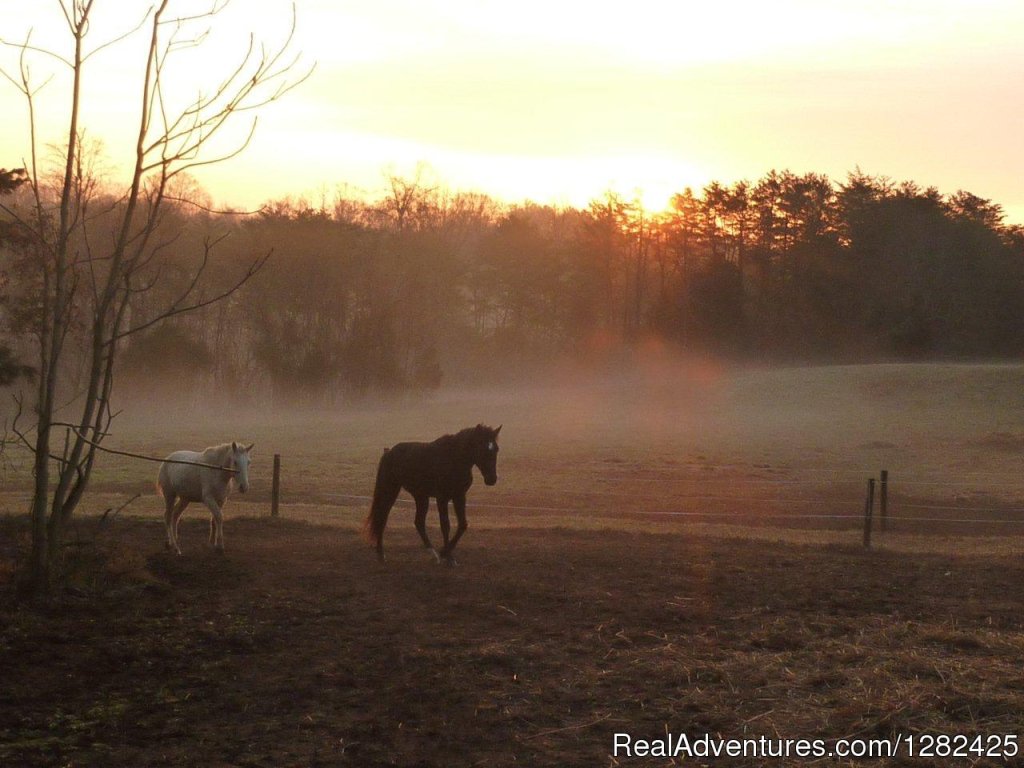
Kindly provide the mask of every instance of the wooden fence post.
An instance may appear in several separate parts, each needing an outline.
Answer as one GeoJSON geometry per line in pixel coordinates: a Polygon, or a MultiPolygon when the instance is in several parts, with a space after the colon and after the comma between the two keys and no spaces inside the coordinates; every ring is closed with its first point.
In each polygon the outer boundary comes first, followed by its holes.
{"type": "Polygon", "coordinates": [[[863,543],[865,548],[871,549],[871,532],[874,498],[875,479],[871,477],[868,481],[867,494],[865,505],[864,532],[863,543]]]}
{"type": "Polygon", "coordinates": [[[888,518],[887,507],[888,471],[884,469],[880,472],[879,504],[880,520],[880,529],[883,533],[887,531],[887,516],[888,518]]]}
{"type": "Polygon", "coordinates": [[[280,477],[281,459],[280,454],[274,454],[273,468],[271,511],[271,517],[277,517],[279,513],[280,491],[280,477]]]}

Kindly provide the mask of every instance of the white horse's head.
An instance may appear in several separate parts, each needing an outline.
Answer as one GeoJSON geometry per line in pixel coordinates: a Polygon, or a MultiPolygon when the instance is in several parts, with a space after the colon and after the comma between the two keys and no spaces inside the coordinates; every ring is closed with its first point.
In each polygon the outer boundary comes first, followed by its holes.
{"type": "Polygon", "coordinates": [[[250,454],[255,444],[253,443],[246,447],[240,446],[236,442],[232,442],[231,447],[231,465],[235,471],[234,481],[236,486],[241,493],[245,493],[248,489],[248,470],[250,462],[250,454]]]}

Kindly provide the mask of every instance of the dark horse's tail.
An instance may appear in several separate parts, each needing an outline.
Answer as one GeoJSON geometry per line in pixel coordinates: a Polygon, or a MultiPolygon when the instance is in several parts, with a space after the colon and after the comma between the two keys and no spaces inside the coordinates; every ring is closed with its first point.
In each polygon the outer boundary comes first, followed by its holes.
{"type": "Polygon", "coordinates": [[[364,534],[369,543],[379,549],[389,513],[401,487],[388,477],[389,473],[389,453],[386,448],[378,466],[373,497],[370,510],[364,524],[364,534]]]}

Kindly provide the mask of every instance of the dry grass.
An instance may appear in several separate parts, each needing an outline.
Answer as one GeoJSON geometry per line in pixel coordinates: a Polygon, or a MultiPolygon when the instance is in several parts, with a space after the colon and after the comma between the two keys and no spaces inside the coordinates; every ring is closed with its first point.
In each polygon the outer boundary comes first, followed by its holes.
{"type": "MultiPolygon", "coordinates": [[[[185,513],[182,559],[165,556],[153,466],[104,456],[72,536],[82,543],[75,589],[50,609],[31,610],[0,602],[0,763],[16,765],[418,766],[608,765],[615,731],[650,739],[671,732],[827,738],[933,733],[1018,733],[1024,697],[1017,669],[1024,650],[1024,525],[911,523],[908,505],[991,507],[990,519],[1014,520],[1024,492],[1016,483],[1024,428],[1024,368],[1012,366],[901,366],[737,372],[695,367],[667,372],[654,360],[631,378],[594,385],[565,380],[535,392],[451,394],[423,402],[323,413],[174,414],[126,414],[110,445],[157,455],[237,437],[258,442],[252,492],[228,502],[227,557],[215,558],[207,548],[205,512],[185,513]],[[401,439],[426,438],[477,422],[504,423],[499,486],[472,488],[460,569],[433,568],[417,542],[408,508],[395,508],[387,536],[389,563],[378,567],[358,535],[380,449],[401,439]],[[894,527],[867,553],[859,546],[864,479],[882,466],[892,472],[894,527]],[[268,519],[270,457],[284,455],[283,520],[268,519]],[[98,534],[97,518],[139,491],[145,494],[98,534]],[[811,512],[851,519],[786,517],[811,512]]],[[[28,541],[23,518],[0,518],[0,584],[10,580],[13,559],[28,541]]],[[[15,514],[28,508],[26,476],[15,466],[6,473],[0,509],[15,514]]]]}
{"type": "MultiPolygon", "coordinates": [[[[323,522],[344,520],[365,506],[382,448],[404,439],[426,439],[476,422],[503,423],[499,485],[471,490],[470,510],[472,525],[627,529],[660,532],[681,531],[822,543],[858,540],[867,478],[889,469],[892,533],[875,539],[876,546],[911,551],[1017,552],[1024,532],[1024,481],[1018,479],[1024,432],[1024,365],[904,365],[731,371],[708,365],[679,365],[655,358],[642,361],[631,376],[590,381],[554,378],[542,387],[512,391],[445,392],[432,399],[355,407],[339,406],[332,412],[287,410],[211,414],[194,407],[132,408],[120,417],[109,445],[158,457],[180,447],[197,448],[234,437],[257,441],[251,493],[230,502],[241,514],[258,514],[269,501],[271,455],[282,454],[284,515],[323,522]]],[[[125,514],[159,514],[160,503],[153,493],[157,464],[104,454],[99,462],[85,512],[116,508],[136,492],[143,495],[125,514]]],[[[5,470],[0,510],[27,510],[28,477],[23,454],[8,450],[7,458],[18,464],[5,470]]]]}
{"type": "MultiPolygon", "coordinates": [[[[159,765],[510,766],[608,765],[616,731],[648,739],[672,733],[834,739],[932,733],[1018,733],[1024,696],[1017,672],[1024,642],[1019,606],[1024,596],[1024,565],[1020,557],[975,557],[864,551],[847,545],[810,546],[690,535],[493,527],[470,530],[459,569],[436,567],[411,537],[395,532],[387,564],[379,566],[353,530],[288,521],[236,518],[228,528],[228,556],[217,558],[205,546],[205,525],[193,519],[183,530],[185,557],[169,557],[160,550],[161,530],[157,521],[118,520],[108,534],[121,550],[144,553],[145,573],[111,579],[109,587],[86,596],[74,593],[46,611],[0,608],[0,672],[6,684],[0,707],[0,762],[21,765],[159,765]]],[[[670,761],[620,761],[619,765],[667,765],[670,761]]]]}

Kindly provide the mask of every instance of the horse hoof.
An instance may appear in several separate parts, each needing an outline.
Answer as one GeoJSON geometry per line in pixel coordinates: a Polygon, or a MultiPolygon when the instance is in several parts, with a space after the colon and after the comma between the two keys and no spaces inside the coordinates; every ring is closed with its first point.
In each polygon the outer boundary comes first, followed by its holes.
{"type": "Polygon", "coordinates": [[[441,555],[437,551],[436,549],[431,548],[431,553],[434,559],[436,564],[440,564],[442,561],[441,555]]]}
{"type": "Polygon", "coordinates": [[[450,556],[446,559],[446,563],[448,567],[454,567],[458,566],[458,561],[454,557],[450,556]]]}

